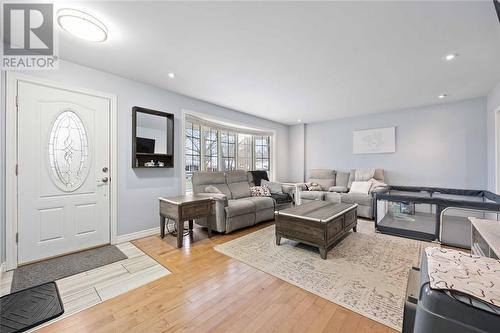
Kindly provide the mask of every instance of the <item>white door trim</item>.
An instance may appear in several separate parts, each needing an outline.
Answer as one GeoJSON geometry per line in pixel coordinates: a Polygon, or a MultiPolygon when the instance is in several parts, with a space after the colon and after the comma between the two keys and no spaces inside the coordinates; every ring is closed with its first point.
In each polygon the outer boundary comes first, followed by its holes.
{"type": "Polygon", "coordinates": [[[500,170],[499,172],[500,164],[500,141],[499,143],[500,137],[500,107],[495,110],[494,111],[494,131],[495,135],[494,137],[495,141],[494,146],[495,152],[494,150],[495,161],[494,165],[495,185],[494,183],[495,188],[495,192],[500,195],[500,170]]]}
{"type": "Polygon", "coordinates": [[[18,258],[18,249],[16,241],[16,234],[18,229],[17,212],[18,203],[16,170],[17,158],[17,109],[16,105],[17,83],[21,81],[42,85],[50,87],[98,97],[108,99],[111,113],[110,124],[110,193],[111,197],[110,202],[110,240],[112,244],[116,244],[117,236],[117,163],[117,99],[116,95],[101,92],[84,88],[70,86],[63,83],[57,83],[42,79],[22,74],[11,72],[6,72],[6,119],[5,123],[6,133],[6,199],[6,269],[11,270],[17,268],[18,258]]]}

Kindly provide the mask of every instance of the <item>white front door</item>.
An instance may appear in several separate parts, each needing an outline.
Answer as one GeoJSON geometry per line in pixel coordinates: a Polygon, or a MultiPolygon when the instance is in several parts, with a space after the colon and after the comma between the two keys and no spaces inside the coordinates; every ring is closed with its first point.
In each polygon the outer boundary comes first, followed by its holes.
{"type": "Polygon", "coordinates": [[[17,87],[18,107],[18,264],[34,261],[109,243],[110,239],[110,224],[109,155],[110,137],[109,132],[110,104],[108,99],[76,92],[18,80],[17,87]]]}

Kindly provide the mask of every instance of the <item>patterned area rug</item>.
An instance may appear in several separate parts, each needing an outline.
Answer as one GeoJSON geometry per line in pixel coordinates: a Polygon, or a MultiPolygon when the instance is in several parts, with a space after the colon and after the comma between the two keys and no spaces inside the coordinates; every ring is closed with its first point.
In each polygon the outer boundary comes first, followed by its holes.
{"type": "Polygon", "coordinates": [[[282,238],[280,247],[275,244],[275,228],[271,226],[215,247],[218,251],[326,299],[395,329],[401,330],[405,292],[408,272],[412,266],[419,266],[420,253],[428,243],[392,236],[374,233],[374,222],[358,220],[358,232],[352,232],[330,251],[326,260],[321,259],[317,249],[282,238]]]}

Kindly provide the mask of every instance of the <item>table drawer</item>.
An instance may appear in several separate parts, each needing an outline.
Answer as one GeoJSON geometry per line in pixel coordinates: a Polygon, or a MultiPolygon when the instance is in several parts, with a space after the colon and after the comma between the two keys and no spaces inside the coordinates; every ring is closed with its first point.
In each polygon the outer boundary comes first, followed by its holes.
{"type": "Polygon", "coordinates": [[[357,219],[357,209],[352,209],[344,215],[344,228],[345,228],[352,225],[352,224],[356,223],[357,219]]]}
{"type": "Polygon", "coordinates": [[[182,219],[186,220],[195,218],[200,217],[204,217],[210,215],[212,212],[212,205],[214,205],[210,202],[205,202],[207,203],[199,203],[184,205],[181,208],[181,213],[182,219]]]}
{"type": "Polygon", "coordinates": [[[310,221],[297,219],[292,217],[277,216],[275,223],[276,232],[280,234],[285,237],[292,238],[292,239],[305,241],[310,243],[324,241],[325,232],[324,229],[325,226],[318,223],[311,223],[310,221]]]}
{"type": "Polygon", "coordinates": [[[331,240],[337,237],[343,230],[343,223],[344,217],[340,216],[333,221],[328,222],[327,227],[327,240],[331,240]]]}

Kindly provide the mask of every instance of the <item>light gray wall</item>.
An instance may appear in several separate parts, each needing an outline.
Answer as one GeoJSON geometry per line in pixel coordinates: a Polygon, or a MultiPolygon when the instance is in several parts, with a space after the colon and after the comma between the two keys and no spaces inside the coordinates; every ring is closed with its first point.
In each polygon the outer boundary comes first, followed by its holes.
{"type": "Polygon", "coordinates": [[[495,129],[496,125],[496,121],[495,112],[500,110],[500,80],[497,85],[491,90],[487,97],[487,133],[488,137],[487,141],[488,157],[488,188],[492,191],[496,191],[496,177],[495,173],[496,163],[495,158],[496,140],[495,129]]]}
{"type": "MultiPolygon", "coordinates": [[[[67,62],[62,62],[58,71],[39,71],[26,73],[58,83],[96,90],[117,95],[118,123],[118,176],[116,180],[118,184],[118,234],[122,235],[155,227],[158,223],[158,196],[180,195],[182,182],[181,175],[181,162],[183,150],[181,146],[181,109],[187,109],[231,122],[247,124],[254,128],[263,128],[276,131],[276,150],[277,156],[275,165],[277,178],[282,181],[287,179],[288,144],[288,126],[218,106],[161,89],[82,66],[67,62]],[[175,169],[131,169],[131,110],[134,105],[169,112],[175,114],[175,169]]],[[[2,230],[6,222],[2,222],[2,230]]],[[[4,133],[4,126],[0,131],[4,133]]]]}
{"type": "Polygon", "coordinates": [[[288,173],[288,181],[293,182],[304,182],[304,156],[305,158],[304,144],[305,124],[299,124],[297,125],[293,125],[289,127],[288,138],[289,150],[288,173]]]}
{"type": "Polygon", "coordinates": [[[306,169],[315,168],[334,168],[344,170],[360,167],[373,167],[385,169],[388,183],[395,185],[412,185],[483,189],[487,187],[486,122],[486,98],[478,98],[457,103],[445,104],[397,111],[306,125],[306,169]],[[396,126],[396,153],[388,154],[370,154],[356,155],[352,154],[352,130],[396,126]]]}

